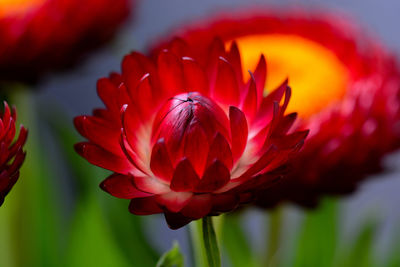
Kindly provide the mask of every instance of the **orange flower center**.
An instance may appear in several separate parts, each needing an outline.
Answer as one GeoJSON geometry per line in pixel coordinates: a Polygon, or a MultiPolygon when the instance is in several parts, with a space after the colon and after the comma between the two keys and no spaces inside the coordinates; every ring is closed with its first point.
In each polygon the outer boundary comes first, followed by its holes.
{"type": "MultiPolygon", "coordinates": [[[[265,90],[269,92],[276,88],[287,76],[289,79],[289,84],[292,89],[292,98],[288,108],[288,112],[297,112],[303,118],[307,118],[316,113],[322,110],[333,101],[339,100],[344,96],[349,80],[349,73],[346,67],[335,55],[332,51],[313,41],[295,35],[275,34],[267,35],[254,35],[241,37],[236,39],[241,54],[243,65],[243,70],[245,79],[249,78],[248,70],[254,70],[259,59],[261,52],[265,55],[267,63],[267,78],[265,90]]],[[[230,46],[231,42],[227,42],[226,46],[230,46]]]]}
{"type": "Polygon", "coordinates": [[[22,14],[29,10],[30,9],[35,7],[43,3],[46,0],[0,0],[0,17],[3,17],[7,15],[22,14]]]}

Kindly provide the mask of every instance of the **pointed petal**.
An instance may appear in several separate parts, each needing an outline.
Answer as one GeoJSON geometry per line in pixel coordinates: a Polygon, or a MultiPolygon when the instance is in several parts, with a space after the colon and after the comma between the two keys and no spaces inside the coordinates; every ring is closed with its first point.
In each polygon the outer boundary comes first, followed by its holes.
{"type": "Polygon", "coordinates": [[[231,170],[233,166],[233,158],[231,150],[229,144],[225,138],[219,133],[217,133],[210,147],[210,149],[208,155],[207,163],[207,167],[213,163],[215,159],[217,159],[223,163],[229,170],[231,170]]]}
{"type": "Polygon", "coordinates": [[[213,89],[211,93],[216,100],[227,105],[232,105],[237,106],[239,102],[240,96],[238,81],[232,66],[226,59],[220,57],[218,63],[217,71],[217,75],[213,89]]]}
{"type": "Polygon", "coordinates": [[[256,84],[257,92],[257,98],[260,103],[263,98],[264,90],[266,81],[267,69],[266,61],[264,55],[261,55],[257,66],[254,72],[254,79],[256,84]]]}
{"type": "Polygon", "coordinates": [[[167,193],[171,191],[169,187],[168,186],[157,179],[153,177],[147,176],[142,177],[138,176],[133,176],[132,181],[135,187],[140,190],[147,193],[154,194],[163,194],[167,193]]]}
{"type": "Polygon", "coordinates": [[[185,133],[184,151],[184,155],[190,162],[199,177],[203,174],[207,160],[208,151],[209,149],[208,140],[206,135],[203,130],[201,125],[198,123],[190,125],[187,129],[185,133]]]}
{"type": "Polygon", "coordinates": [[[133,186],[132,181],[132,177],[129,175],[122,175],[114,173],[104,180],[100,185],[103,190],[116,197],[121,198],[128,199],[145,197],[152,195],[139,190],[133,186]]]}
{"type": "Polygon", "coordinates": [[[257,115],[256,119],[260,122],[266,122],[270,121],[272,117],[273,107],[273,103],[276,102],[280,103],[281,100],[283,96],[287,89],[288,83],[288,79],[286,79],[279,87],[262,99],[257,115]]]}
{"type": "Polygon", "coordinates": [[[175,230],[180,228],[186,225],[192,221],[194,220],[192,219],[182,215],[181,213],[178,213],[164,212],[165,218],[170,229],[175,230]]]}
{"type": "Polygon", "coordinates": [[[234,162],[241,156],[245,148],[247,143],[248,133],[248,127],[245,115],[238,108],[231,106],[229,109],[229,115],[231,132],[232,140],[232,151],[234,162]]]}
{"type": "Polygon", "coordinates": [[[238,206],[239,202],[239,197],[235,194],[214,194],[212,198],[213,211],[222,212],[228,212],[233,210],[238,206]]]}
{"type": "Polygon", "coordinates": [[[166,194],[158,195],[156,197],[157,203],[159,203],[159,205],[163,206],[168,210],[175,213],[180,211],[190,200],[193,195],[192,193],[188,192],[173,192],[173,191],[166,194]]]}
{"type": "Polygon", "coordinates": [[[275,158],[278,154],[278,150],[277,147],[272,145],[249,169],[238,178],[231,180],[233,181],[237,181],[246,180],[250,178],[258,173],[268,166],[275,158]]]}
{"type": "Polygon", "coordinates": [[[151,156],[150,167],[152,171],[156,176],[169,183],[171,181],[173,174],[174,170],[165,143],[164,139],[163,138],[158,140],[156,144],[153,147],[152,153],[151,156]]]}
{"type": "Polygon", "coordinates": [[[185,90],[189,92],[199,92],[199,93],[204,95],[208,95],[209,91],[209,83],[206,75],[202,68],[197,62],[190,58],[186,57],[182,59],[185,84],[185,90]]]}
{"type": "Polygon", "coordinates": [[[164,91],[167,95],[167,97],[171,97],[181,92],[184,92],[184,88],[183,71],[182,65],[179,59],[173,54],[167,50],[164,50],[159,54],[157,63],[158,67],[158,75],[162,82],[162,86],[164,91]]]}
{"type": "Polygon", "coordinates": [[[237,45],[236,41],[233,41],[231,45],[230,49],[227,55],[227,58],[228,60],[231,64],[234,70],[239,82],[243,82],[243,77],[241,61],[240,53],[237,45]]]}
{"type": "Polygon", "coordinates": [[[129,210],[132,213],[136,215],[150,215],[160,213],[164,212],[163,211],[156,201],[156,196],[151,196],[149,197],[139,198],[135,198],[130,201],[129,210]]]}
{"type": "Polygon", "coordinates": [[[88,116],[79,116],[74,119],[74,124],[79,133],[84,137],[108,151],[109,151],[117,155],[123,155],[118,143],[120,133],[120,129],[112,125],[105,120],[96,117],[88,116]]]}
{"type": "Polygon", "coordinates": [[[122,75],[127,87],[131,90],[135,90],[137,87],[139,82],[146,73],[155,74],[155,67],[153,63],[145,56],[136,52],[134,52],[124,57],[122,64],[122,75]]]}
{"type": "Polygon", "coordinates": [[[255,116],[257,111],[258,106],[257,105],[257,98],[258,100],[257,93],[257,89],[255,79],[252,73],[250,72],[251,77],[248,84],[248,89],[247,94],[246,94],[242,105],[243,107],[243,111],[246,115],[246,117],[250,119],[249,123],[251,124],[251,122],[255,116]]]}
{"type": "Polygon", "coordinates": [[[200,179],[199,178],[188,159],[184,159],[176,166],[175,171],[173,177],[171,181],[170,188],[176,192],[193,191],[200,179]]]}
{"type": "Polygon", "coordinates": [[[97,93],[107,108],[108,109],[112,111],[117,112],[119,111],[119,107],[114,95],[117,91],[118,87],[113,84],[110,80],[106,78],[103,78],[98,80],[97,85],[97,93]]]}
{"type": "Polygon", "coordinates": [[[180,211],[183,215],[194,219],[198,219],[202,218],[206,216],[210,213],[212,206],[212,202],[211,195],[209,194],[201,194],[197,195],[194,195],[184,208],[180,211]]]}
{"type": "Polygon", "coordinates": [[[230,178],[230,173],[226,166],[220,161],[219,160],[215,160],[206,170],[202,178],[196,187],[196,192],[212,192],[222,187],[229,182],[230,178]]]}
{"type": "Polygon", "coordinates": [[[112,171],[123,174],[127,174],[133,170],[133,167],[127,159],[120,157],[105,150],[96,145],[87,142],[83,142],[75,145],[75,149],[77,153],[88,160],[92,164],[112,171]]]}

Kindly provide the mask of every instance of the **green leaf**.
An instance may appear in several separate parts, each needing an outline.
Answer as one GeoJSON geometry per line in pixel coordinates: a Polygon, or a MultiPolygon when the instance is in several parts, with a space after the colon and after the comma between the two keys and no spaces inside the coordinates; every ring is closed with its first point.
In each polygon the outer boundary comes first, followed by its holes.
{"type": "Polygon", "coordinates": [[[215,232],[213,225],[212,218],[209,216],[202,218],[202,220],[203,240],[209,266],[212,267],[220,267],[221,265],[220,254],[218,245],[215,232]]]}
{"type": "Polygon", "coordinates": [[[233,267],[253,267],[257,266],[256,260],[252,250],[247,239],[242,227],[240,223],[240,213],[234,213],[230,215],[226,215],[223,221],[222,230],[222,245],[228,255],[230,262],[233,267]]]}
{"type": "Polygon", "coordinates": [[[163,254],[157,263],[156,267],[172,267],[174,266],[179,267],[183,267],[184,265],[184,260],[183,256],[180,251],[179,244],[175,241],[174,240],[173,246],[169,251],[163,254]]]}
{"type": "Polygon", "coordinates": [[[370,267],[374,266],[374,262],[373,253],[372,247],[377,227],[376,221],[367,221],[362,227],[357,237],[351,247],[344,252],[341,261],[340,266],[346,267],[346,266],[350,267],[355,266],[370,267]]]}
{"type": "Polygon", "coordinates": [[[295,250],[295,255],[293,263],[288,266],[301,267],[317,266],[320,267],[329,267],[333,266],[337,244],[337,224],[338,218],[336,200],[327,198],[323,200],[319,207],[315,210],[307,211],[300,232],[295,250]]]}

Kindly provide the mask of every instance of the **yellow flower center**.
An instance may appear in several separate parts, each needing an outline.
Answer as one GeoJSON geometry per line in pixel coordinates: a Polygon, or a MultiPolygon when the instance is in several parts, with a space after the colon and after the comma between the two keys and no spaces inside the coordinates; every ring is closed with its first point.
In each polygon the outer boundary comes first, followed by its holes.
{"type": "MultiPolygon", "coordinates": [[[[265,89],[269,92],[276,88],[287,76],[289,79],[289,84],[292,89],[292,96],[291,101],[288,107],[288,112],[298,112],[299,116],[303,118],[307,118],[323,109],[335,100],[339,100],[344,96],[349,79],[349,72],[345,65],[338,59],[332,51],[321,45],[315,42],[296,35],[274,34],[267,35],[254,35],[246,36],[235,39],[238,45],[240,51],[243,64],[243,71],[246,81],[249,77],[248,70],[254,70],[259,60],[261,52],[265,55],[267,63],[267,79],[265,89]]],[[[231,41],[225,45],[230,46],[231,41]]]]}
{"type": "Polygon", "coordinates": [[[29,10],[30,9],[35,7],[43,3],[46,0],[0,0],[0,17],[5,17],[3,16],[18,14],[22,14],[29,10]]]}

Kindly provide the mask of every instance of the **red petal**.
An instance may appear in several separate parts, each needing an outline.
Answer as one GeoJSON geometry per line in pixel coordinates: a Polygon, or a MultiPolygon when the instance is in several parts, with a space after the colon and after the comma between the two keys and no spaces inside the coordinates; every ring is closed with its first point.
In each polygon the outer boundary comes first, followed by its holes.
{"type": "Polygon", "coordinates": [[[136,90],[139,82],[145,74],[150,73],[155,73],[155,67],[151,61],[148,58],[141,54],[136,52],[134,52],[129,55],[125,56],[122,63],[122,74],[127,87],[131,90],[136,90]]]}
{"type": "Polygon", "coordinates": [[[170,193],[159,195],[157,195],[156,198],[157,202],[162,206],[164,206],[170,211],[175,213],[180,211],[190,200],[193,195],[192,193],[186,192],[168,192],[170,193]]]}
{"type": "Polygon", "coordinates": [[[282,118],[281,120],[274,131],[273,135],[279,135],[286,134],[290,129],[297,118],[297,113],[291,113],[282,118]]]}
{"type": "Polygon", "coordinates": [[[164,212],[165,218],[170,229],[171,229],[175,230],[180,228],[191,222],[193,219],[186,217],[179,213],[174,213],[166,212],[165,214],[164,212]]]}
{"type": "Polygon", "coordinates": [[[253,119],[256,114],[257,110],[257,98],[258,100],[257,93],[257,89],[255,79],[252,73],[250,71],[251,78],[249,81],[247,94],[246,95],[244,99],[243,106],[243,111],[246,115],[247,118],[251,118],[250,123],[251,125],[251,120],[253,119]]]}
{"type": "Polygon", "coordinates": [[[239,89],[238,85],[238,81],[232,66],[226,59],[220,57],[218,63],[217,72],[217,76],[211,93],[215,100],[221,103],[228,105],[238,105],[240,97],[239,89]]]}
{"type": "Polygon", "coordinates": [[[130,201],[129,210],[132,213],[136,215],[149,215],[153,214],[162,213],[163,211],[160,207],[156,201],[156,196],[152,196],[148,197],[140,198],[135,198],[130,201]]]}
{"type": "Polygon", "coordinates": [[[92,142],[113,153],[117,155],[122,155],[121,149],[119,145],[119,141],[120,129],[112,125],[107,121],[96,117],[88,116],[79,116],[74,119],[74,123],[76,128],[80,134],[84,137],[88,139],[92,142]]]}
{"type": "Polygon", "coordinates": [[[142,190],[140,191],[146,192],[152,194],[162,194],[167,193],[171,191],[168,185],[164,184],[156,178],[148,176],[142,177],[138,176],[134,176],[133,179],[133,183],[137,189],[142,190]]]}
{"type": "Polygon", "coordinates": [[[238,179],[243,180],[245,180],[255,175],[262,170],[268,166],[274,159],[278,154],[278,149],[274,146],[270,146],[270,147],[253,165],[243,174],[238,178],[231,181],[235,181],[238,179]]]}
{"type": "Polygon", "coordinates": [[[235,107],[231,106],[229,109],[229,115],[231,132],[232,140],[232,151],[234,162],[241,156],[245,148],[247,143],[248,133],[248,128],[246,118],[242,111],[235,107]]]}
{"type": "Polygon", "coordinates": [[[121,198],[128,199],[146,197],[152,195],[139,190],[134,187],[132,183],[132,177],[128,175],[112,174],[112,175],[105,179],[100,185],[100,186],[103,190],[116,197],[121,198]]]}
{"type": "Polygon", "coordinates": [[[129,93],[132,100],[135,104],[135,108],[137,109],[139,114],[144,117],[150,117],[151,114],[154,109],[158,106],[157,99],[156,95],[153,95],[153,89],[150,80],[150,74],[146,73],[141,79],[138,83],[138,84],[134,91],[130,90],[129,93]]]}
{"type": "Polygon", "coordinates": [[[280,103],[281,100],[283,96],[287,89],[288,84],[288,80],[286,79],[279,87],[272,92],[266,97],[262,99],[261,104],[257,113],[257,120],[264,125],[266,124],[264,123],[270,121],[272,117],[273,107],[273,103],[276,102],[280,103]]]}
{"type": "Polygon", "coordinates": [[[210,147],[210,148],[207,161],[207,167],[217,159],[221,161],[229,170],[232,169],[233,163],[233,158],[231,150],[229,144],[225,138],[219,133],[217,133],[210,147]]]}
{"type": "Polygon", "coordinates": [[[103,149],[96,145],[87,142],[83,142],[75,145],[75,149],[81,156],[85,158],[91,163],[97,166],[119,173],[123,174],[127,174],[133,170],[133,166],[130,163],[126,158],[122,158],[103,149]]]}
{"type": "Polygon", "coordinates": [[[196,187],[196,192],[212,192],[222,187],[229,182],[230,178],[230,173],[226,166],[220,161],[219,160],[215,160],[207,169],[204,174],[202,178],[196,187]]]}
{"type": "Polygon", "coordinates": [[[222,212],[228,212],[233,210],[238,206],[239,202],[239,197],[235,194],[216,194],[212,196],[212,203],[213,207],[212,209],[213,211],[222,212]]]}
{"type": "Polygon", "coordinates": [[[267,69],[266,63],[264,55],[261,55],[257,66],[254,72],[254,77],[256,85],[257,91],[257,98],[260,103],[263,98],[263,95],[266,81],[267,69]]]}
{"type": "Polygon", "coordinates": [[[201,176],[203,174],[205,166],[206,165],[209,146],[207,137],[203,130],[201,125],[198,122],[189,126],[185,132],[184,155],[190,162],[197,174],[197,175],[201,176]]]}
{"type": "Polygon", "coordinates": [[[164,139],[159,139],[155,145],[154,144],[151,156],[150,167],[153,173],[158,177],[169,183],[171,181],[173,174],[174,170],[166,147],[164,139]]]}
{"type": "Polygon", "coordinates": [[[241,63],[241,59],[240,54],[236,41],[233,41],[230,48],[227,58],[230,63],[235,71],[236,77],[238,77],[238,81],[241,82],[243,81],[242,67],[241,63]]]}
{"type": "Polygon", "coordinates": [[[181,213],[185,216],[195,219],[199,219],[204,217],[210,213],[212,205],[211,196],[210,194],[201,194],[193,196],[186,206],[181,210],[181,213]]]}
{"type": "Polygon", "coordinates": [[[184,92],[183,70],[182,65],[179,59],[169,51],[165,50],[159,53],[158,60],[158,74],[162,82],[163,90],[167,93],[167,97],[171,97],[181,92],[184,92]]]}
{"type": "Polygon", "coordinates": [[[180,58],[190,56],[190,50],[188,46],[184,40],[176,37],[176,38],[172,39],[174,40],[170,43],[169,47],[169,51],[170,51],[175,55],[180,58]]]}
{"type": "Polygon", "coordinates": [[[209,91],[209,83],[205,73],[204,72],[202,67],[196,62],[193,59],[186,57],[182,60],[183,65],[183,69],[185,84],[185,90],[189,92],[199,92],[199,93],[204,95],[208,95],[209,91]]]}
{"type": "Polygon", "coordinates": [[[309,130],[304,130],[306,131],[300,131],[287,135],[283,137],[282,136],[277,138],[272,141],[279,149],[292,149],[300,143],[303,142],[309,133],[309,130]]]}
{"type": "Polygon", "coordinates": [[[119,107],[117,102],[114,96],[117,92],[117,88],[110,80],[106,78],[103,78],[98,80],[97,85],[97,92],[99,96],[107,108],[108,109],[117,112],[119,111],[119,107]]]}
{"type": "Polygon", "coordinates": [[[171,181],[170,188],[176,192],[193,191],[199,181],[199,178],[188,159],[182,159],[176,167],[173,177],[171,181]]]}

